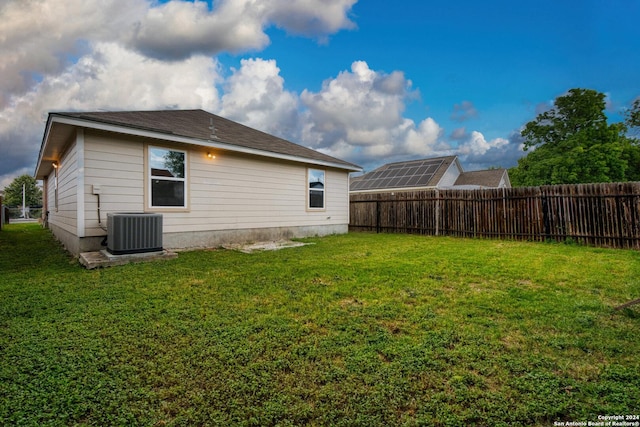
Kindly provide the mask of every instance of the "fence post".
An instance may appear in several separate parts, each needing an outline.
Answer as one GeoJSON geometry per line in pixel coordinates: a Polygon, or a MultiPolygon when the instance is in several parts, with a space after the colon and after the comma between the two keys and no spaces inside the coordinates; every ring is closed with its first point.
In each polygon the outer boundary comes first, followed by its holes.
{"type": "Polygon", "coordinates": [[[549,209],[549,205],[548,200],[546,194],[543,193],[541,197],[542,212],[543,216],[544,232],[544,241],[550,240],[551,230],[551,225],[550,221],[551,221],[549,209]]]}
{"type": "Polygon", "coordinates": [[[505,187],[502,187],[502,197],[503,217],[502,228],[499,232],[506,236],[509,232],[509,228],[507,224],[508,223],[507,218],[507,212],[506,195],[506,191],[505,187]]]}
{"type": "Polygon", "coordinates": [[[435,207],[435,236],[439,236],[440,220],[440,200],[439,191],[437,188],[435,191],[436,200],[435,207]]]}
{"type": "Polygon", "coordinates": [[[376,233],[380,233],[380,221],[381,217],[380,206],[380,202],[379,198],[376,198],[376,233]]]}

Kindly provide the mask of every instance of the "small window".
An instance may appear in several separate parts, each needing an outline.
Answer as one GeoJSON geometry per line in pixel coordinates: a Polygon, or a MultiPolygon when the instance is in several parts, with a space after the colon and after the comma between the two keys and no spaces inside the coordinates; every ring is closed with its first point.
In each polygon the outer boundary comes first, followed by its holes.
{"type": "Polygon", "coordinates": [[[149,147],[150,207],[186,208],[186,152],[178,150],[172,150],[154,147],[149,147]]]}
{"type": "Polygon", "coordinates": [[[325,209],[325,171],[312,169],[308,169],[308,207],[311,209],[325,209]]]}
{"type": "Polygon", "coordinates": [[[59,165],[56,161],[53,166],[54,168],[54,207],[56,212],[58,211],[59,203],[58,179],[59,175],[59,165]]]}

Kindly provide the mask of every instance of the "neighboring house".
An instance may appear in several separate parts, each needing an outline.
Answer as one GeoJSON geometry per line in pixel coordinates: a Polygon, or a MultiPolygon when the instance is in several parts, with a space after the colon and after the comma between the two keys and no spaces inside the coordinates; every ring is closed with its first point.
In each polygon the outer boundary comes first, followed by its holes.
{"type": "Polygon", "coordinates": [[[44,181],[44,211],[48,211],[48,227],[72,254],[103,249],[108,213],[138,212],[161,213],[163,217],[163,247],[171,248],[215,247],[227,243],[346,233],[349,221],[349,172],[361,171],[360,167],[201,110],[169,110],[163,111],[107,112],[61,112],[49,114],[34,177],[44,181]]]}
{"type": "Polygon", "coordinates": [[[507,169],[494,169],[464,172],[459,176],[455,183],[453,188],[467,188],[471,189],[484,188],[510,188],[511,185],[507,169]]]}
{"type": "Polygon", "coordinates": [[[351,178],[350,189],[351,193],[402,191],[430,189],[436,188],[443,189],[502,188],[511,186],[506,168],[502,169],[468,172],[464,172],[457,156],[442,157],[401,162],[389,163],[363,175],[351,178]]]}

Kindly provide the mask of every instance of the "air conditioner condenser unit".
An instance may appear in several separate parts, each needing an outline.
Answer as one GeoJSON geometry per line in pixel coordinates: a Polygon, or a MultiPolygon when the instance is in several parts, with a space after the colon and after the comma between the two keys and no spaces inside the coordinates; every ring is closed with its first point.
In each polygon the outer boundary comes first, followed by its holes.
{"type": "Polygon", "coordinates": [[[107,251],[112,254],[116,255],[142,253],[162,251],[163,223],[161,214],[149,213],[109,213],[107,216],[107,251]]]}

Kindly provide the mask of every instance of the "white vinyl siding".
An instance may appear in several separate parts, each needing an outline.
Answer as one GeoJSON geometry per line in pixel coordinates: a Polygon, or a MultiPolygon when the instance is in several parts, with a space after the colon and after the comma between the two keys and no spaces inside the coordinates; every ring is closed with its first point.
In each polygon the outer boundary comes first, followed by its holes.
{"type": "Polygon", "coordinates": [[[115,138],[109,134],[85,131],[85,219],[87,236],[100,236],[106,233],[100,226],[106,227],[107,213],[128,212],[144,212],[144,146],[143,141],[130,141],[115,138]],[[101,190],[100,199],[101,223],[98,222],[98,196],[93,194],[93,185],[100,185],[101,190]]]}
{"type": "Polygon", "coordinates": [[[443,188],[452,187],[462,172],[456,161],[455,161],[450,164],[437,186],[443,188]]]}
{"type": "Polygon", "coordinates": [[[325,168],[325,209],[309,210],[307,206],[307,170],[313,166],[284,160],[272,159],[253,155],[215,150],[215,158],[208,158],[206,148],[200,149],[177,144],[166,144],[162,141],[149,142],[141,138],[131,137],[126,138],[111,134],[86,130],[85,135],[85,202],[86,236],[100,236],[106,233],[100,228],[97,215],[97,196],[92,193],[93,184],[101,186],[100,203],[102,225],[106,226],[106,213],[125,212],[159,212],[163,214],[163,228],[165,233],[169,233],[288,227],[318,226],[348,224],[348,171],[325,168]],[[187,178],[188,210],[172,211],[165,209],[147,208],[147,178],[146,145],[186,151],[187,157],[187,178]]]}
{"type": "Polygon", "coordinates": [[[216,159],[207,158],[206,153],[194,151],[191,156],[190,171],[191,209],[188,215],[175,214],[169,218],[165,217],[166,231],[183,231],[214,230],[249,228],[284,227],[342,224],[348,223],[348,174],[344,171],[327,169],[325,177],[327,188],[336,188],[336,193],[330,195],[334,198],[325,200],[325,205],[335,202],[331,208],[315,212],[307,210],[307,166],[300,164],[226,152],[216,153],[216,159]]]}
{"type": "Polygon", "coordinates": [[[67,152],[63,154],[58,162],[57,177],[57,190],[56,187],[56,171],[52,170],[49,191],[49,204],[48,209],[50,212],[49,223],[63,230],[72,234],[77,234],[77,176],[78,172],[77,163],[77,151],[74,143],[67,152]],[[56,191],[57,193],[57,206],[56,203],[56,191]]]}

